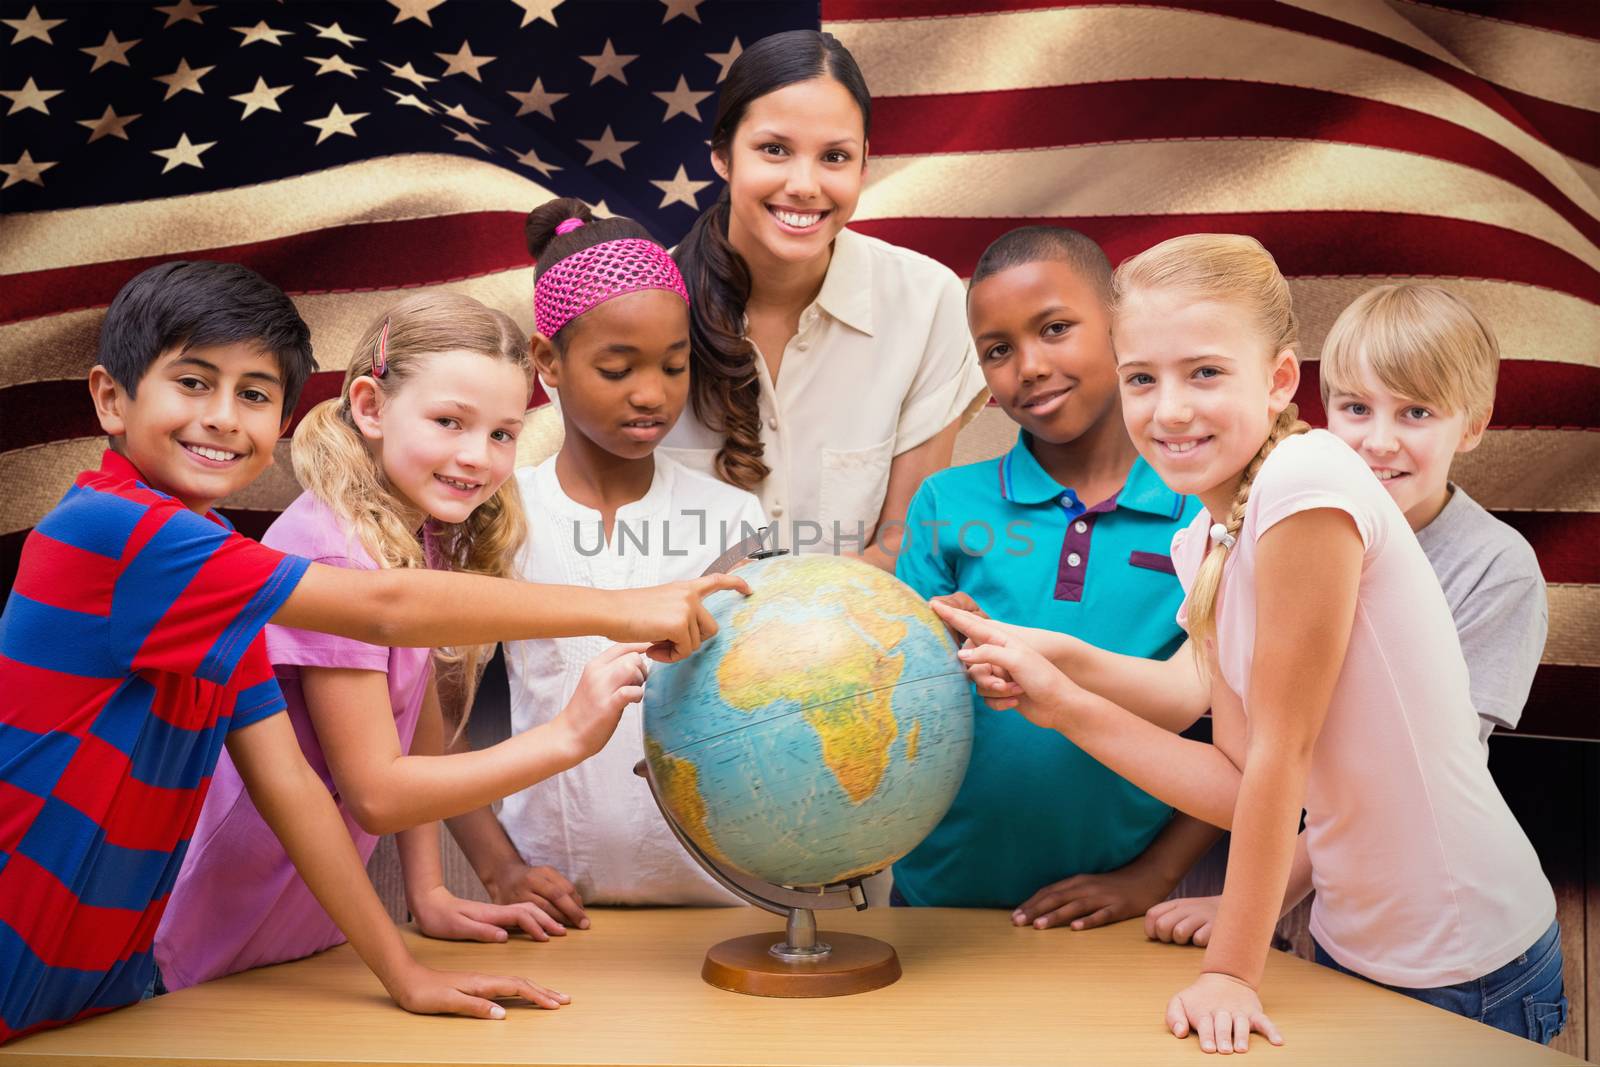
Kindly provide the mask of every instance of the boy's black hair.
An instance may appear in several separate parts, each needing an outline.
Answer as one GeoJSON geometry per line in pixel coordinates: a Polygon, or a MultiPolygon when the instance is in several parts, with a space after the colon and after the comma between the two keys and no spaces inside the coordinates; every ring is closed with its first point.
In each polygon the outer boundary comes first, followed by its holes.
{"type": "Polygon", "coordinates": [[[1112,295],[1112,268],[1106,254],[1094,240],[1078,231],[1063,227],[1036,225],[1012,230],[993,241],[981,255],[971,275],[970,285],[975,285],[989,276],[1014,267],[1041,261],[1060,261],[1068,263],[1079,275],[1090,283],[1109,307],[1112,295]]]}
{"type": "Polygon", "coordinates": [[[294,409],[308,376],[317,369],[310,341],[310,331],[290,299],[275,285],[243,265],[210,261],[172,261],[146,269],[122,287],[110,305],[101,330],[97,360],[131,397],[156,358],[169,350],[253,342],[276,358],[284,388],[283,417],[287,417],[294,409]]]}

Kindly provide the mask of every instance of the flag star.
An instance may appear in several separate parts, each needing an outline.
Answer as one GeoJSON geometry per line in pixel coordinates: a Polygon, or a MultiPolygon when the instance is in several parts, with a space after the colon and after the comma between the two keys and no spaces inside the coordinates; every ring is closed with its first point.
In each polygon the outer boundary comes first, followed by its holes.
{"type": "Polygon", "coordinates": [[[719,64],[720,69],[716,82],[720,84],[726,77],[731,66],[742,53],[743,49],[739,39],[735,37],[729,50],[723,53],[706,53],[707,58],[719,64]]]}
{"type": "Polygon", "coordinates": [[[701,102],[712,95],[710,91],[698,92],[690,90],[684,76],[680,75],[675,89],[669,92],[656,92],[652,94],[665,103],[667,107],[663,122],[667,122],[677,114],[687,115],[697,122],[701,119],[698,107],[701,102]]]}
{"type": "Polygon", "coordinates": [[[667,9],[663,18],[663,24],[679,16],[686,16],[697,23],[701,21],[697,8],[705,0],[661,0],[667,9]]]}
{"type": "Polygon", "coordinates": [[[524,13],[520,26],[525,27],[535,19],[545,21],[554,26],[558,25],[553,11],[566,0],[512,0],[524,13]]]}
{"type": "Polygon", "coordinates": [[[635,54],[619,54],[615,52],[611,41],[608,37],[605,42],[601,53],[594,55],[583,55],[579,57],[594,68],[591,85],[597,84],[605,78],[613,77],[625,86],[627,82],[624,72],[624,67],[639,57],[635,54]]]}
{"type": "Polygon", "coordinates": [[[153,150],[152,153],[163,158],[167,161],[161,173],[165,174],[182,165],[191,165],[199,169],[204,169],[200,157],[203,152],[214,146],[216,142],[192,144],[185,134],[181,134],[178,142],[173,148],[164,150],[153,150]]]}
{"type": "Polygon", "coordinates": [[[384,90],[397,98],[397,104],[416,108],[430,115],[435,114],[437,109],[410,93],[401,93],[391,89],[384,90]]]}
{"type": "Polygon", "coordinates": [[[281,109],[277,103],[277,97],[293,87],[289,84],[282,87],[269,87],[264,79],[258,76],[254,87],[250,92],[233,96],[229,98],[246,106],[241,118],[247,118],[258,110],[270,110],[281,113],[281,109]]]}
{"type": "Polygon", "coordinates": [[[468,143],[478,148],[487,154],[492,154],[492,150],[486,145],[469,132],[446,127],[453,136],[456,141],[461,142],[468,143]]]}
{"type": "Polygon", "coordinates": [[[171,27],[179,21],[189,21],[203,25],[201,14],[213,9],[215,5],[202,5],[194,3],[190,0],[180,0],[176,5],[155,7],[157,11],[163,12],[168,17],[162,29],[171,27]]]}
{"type": "Polygon", "coordinates": [[[622,154],[640,142],[618,140],[613,134],[611,126],[607,125],[601,138],[597,140],[587,140],[579,139],[579,143],[591,152],[586,164],[592,166],[599,162],[611,162],[620,169],[626,170],[622,154]]]}
{"type": "Polygon", "coordinates": [[[595,218],[599,219],[616,217],[608,207],[603,199],[590,205],[591,211],[595,218]]]}
{"type": "Polygon", "coordinates": [[[241,26],[233,27],[234,32],[240,32],[243,36],[240,48],[259,41],[281,46],[280,37],[293,35],[291,31],[280,30],[269,27],[263,19],[254,26],[250,27],[241,26]]]}
{"type": "Polygon", "coordinates": [[[442,109],[444,114],[468,125],[474,130],[487,124],[486,120],[480,119],[466,111],[461,105],[457,104],[442,109]]]}
{"type": "Polygon", "coordinates": [[[664,208],[674,203],[683,203],[698,211],[697,196],[698,192],[710,185],[711,181],[696,181],[688,179],[684,166],[680,164],[674,177],[668,180],[652,180],[651,184],[662,190],[664,196],[658,208],[664,208]]]}
{"type": "Polygon", "coordinates": [[[316,37],[334,40],[347,47],[352,46],[356,43],[365,40],[365,38],[350,34],[342,30],[338,22],[333,22],[329,27],[307,22],[311,27],[317,31],[316,37]]]}
{"type": "Polygon", "coordinates": [[[464,40],[457,54],[433,53],[448,64],[443,76],[460,73],[464,74],[481,83],[480,67],[494,61],[494,56],[475,56],[471,53],[469,44],[464,40]]]}
{"type": "MultiPolygon", "coordinates": [[[[49,33],[53,28],[64,23],[65,19],[41,19],[36,6],[31,6],[26,18],[0,20],[16,32],[10,44],[14,44],[29,39],[37,39],[49,44],[54,44],[49,33]]],[[[42,185],[36,176],[32,178],[19,178],[15,180],[29,180],[42,185]]],[[[40,165],[47,168],[55,163],[40,165]]],[[[13,184],[8,180],[7,185],[13,184]]]]}
{"type": "Polygon", "coordinates": [[[22,87],[16,90],[0,91],[0,95],[9,98],[12,102],[8,115],[24,110],[33,110],[48,115],[47,101],[62,92],[42,90],[37,87],[34,79],[30,77],[22,87]]]}
{"type": "Polygon", "coordinates": [[[168,75],[156,76],[154,80],[162,82],[169,87],[163,99],[170,99],[181,91],[188,90],[203,95],[203,90],[200,86],[200,79],[212,70],[214,66],[193,69],[188,66],[186,59],[181,59],[176,72],[168,75]]]}
{"type": "Polygon", "coordinates": [[[526,152],[515,156],[516,161],[523,165],[539,171],[543,177],[548,177],[553,171],[562,170],[559,166],[542,161],[534,149],[530,149],[526,152]]]}
{"type": "Polygon", "coordinates": [[[397,9],[395,24],[411,19],[416,19],[426,25],[432,27],[430,11],[441,5],[445,0],[387,0],[391,5],[397,9]]]}
{"type": "Polygon", "coordinates": [[[316,72],[318,76],[330,73],[340,73],[355,79],[357,71],[365,70],[366,68],[348,63],[342,56],[332,55],[328,57],[319,57],[307,56],[303,58],[320,65],[316,72]]]}
{"type": "Polygon", "coordinates": [[[56,162],[35,162],[28,151],[24,150],[17,161],[12,164],[0,163],[0,172],[5,172],[6,180],[0,188],[7,188],[21,182],[29,182],[43,187],[44,183],[41,176],[44,171],[56,166],[56,162]]]}
{"type": "Polygon", "coordinates": [[[105,136],[113,136],[128,141],[125,126],[141,116],[137,113],[119,117],[109,105],[99,119],[78,120],[77,124],[91,130],[88,143],[93,143],[105,136]]]}
{"type": "Polygon", "coordinates": [[[518,101],[520,106],[516,118],[532,112],[538,112],[554,121],[553,105],[571,94],[548,92],[542,87],[542,78],[536,78],[531,88],[525,92],[508,91],[508,94],[518,101]]]}
{"type": "Polygon", "coordinates": [[[78,50],[95,58],[90,73],[109,63],[131,66],[127,58],[127,52],[134,46],[140,43],[140,39],[119,42],[114,32],[109,32],[105,41],[101,46],[81,48],[78,50]]]}
{"type": "Polygon", "coordinates": [[[316,127],[320,133],[315,143],[319,144],[335,133],[356,137],[354,123],[370,113],[357,113],[345,114],[336,102],[328,115],[321,119],[306,120],[305,125],[316,127]]]}
{"type": "Polygon", "coordinates": [[[425,88],[428,84],[436,82],[440,79],[430,76],[424,75],[414,70],[409,61],[402,66],[396,66],[385,61],[380,61],[392,72],[393,76],[409,82],[420,88],[425,88]]]}

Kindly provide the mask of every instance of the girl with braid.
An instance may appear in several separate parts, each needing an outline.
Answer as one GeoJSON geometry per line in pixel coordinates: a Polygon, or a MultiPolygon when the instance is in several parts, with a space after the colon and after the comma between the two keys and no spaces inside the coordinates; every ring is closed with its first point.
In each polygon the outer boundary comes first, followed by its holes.
{"type": "Polygon", "coordinates": [[[1199,978],[1169,1001],[1166,1024],[1181,1039],[1193,1031],[1206,1052],[1246,1051],[1252,1030],[1283,1042],[1257,994],[1278,915],[1315,889],[1311,926],[1320,962],[1532,1040],[1547,1042],[1559,1031],[1566,1010],[1554,896],[1535,854],[1490,777],[1479,739],[1466,668],[1445,597],[1403,513],[1358,455],[1334,435],[1299,422],[1291,399],[1300,380],[1289,288],[1268,252],[1252,238],[1194,234],[1170,240],[1124,262],[1115,274],[1113,328],[1125,420],[1139,451],[1175,492],[1196,494],[1206,509],[1173,539],[1173,559],[1187,598],[1178,615],[1189,641],[1167,662],[1114,655],[1058,633],[1007,625],[937,603],[935,610],[976,645],[960,653],[993,708],[1018,710],[1034,723],[1059,730],[1111,769],[1183,812],[1234,832],[1226,882],[1199,978]],[[1210,707],[1215,742],[1188,741],[1151,722],[1210,707]]]}

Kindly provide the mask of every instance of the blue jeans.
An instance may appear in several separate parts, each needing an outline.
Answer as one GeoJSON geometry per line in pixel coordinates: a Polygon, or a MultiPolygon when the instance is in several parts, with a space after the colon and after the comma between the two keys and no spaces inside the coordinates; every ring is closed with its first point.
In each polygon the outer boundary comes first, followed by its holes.
{"type": "MultiPolygon", "coordinates": [[[[1563,962],[1558,923],[1554,923],[1526,952],[1500,968],[1476,980],[1443,987],[1418,989],[1383,985],[1393,991],[1545,1045],[1563,1030],[1568,1009],[1563,980],[1563,962]]],[[[1315,947],[1316,962],[1339,972],[1372,981],[1336,963],[1318,943],[1315,947]]]]}
{"type": "Polygon", "coordinates": [[[168,990],[165,985],[159,967],[152,964],[152,975],[140,999],[145,1000],[168,994],[168,990]]]}

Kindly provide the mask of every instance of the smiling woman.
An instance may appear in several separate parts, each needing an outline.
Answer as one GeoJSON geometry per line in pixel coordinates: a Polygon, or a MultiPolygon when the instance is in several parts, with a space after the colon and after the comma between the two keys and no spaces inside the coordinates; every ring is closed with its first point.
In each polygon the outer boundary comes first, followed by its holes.
{"type": "Polygon", "coordinates": [[[758,495],[787,547],[858,553],[891,570],[907,506],[924,476],[948,465],[961,418],[982,400],[984,384],[966,328],[963,287],[952,271],[925,256],[847,230],[865,179],[872,102],[854,58],[829,34],[793,31],[764,38],[739,56],[721,89],[711,143],[713,168],[728,183],[718,201],[696,224],[676,253],[692,298],[692,408],[667,437],[662,452],[758,495]]]}

